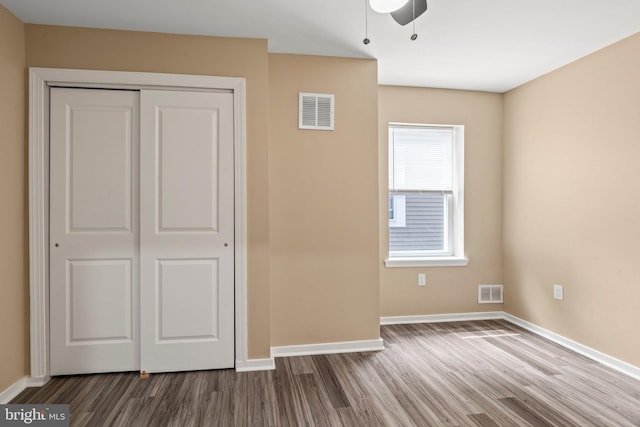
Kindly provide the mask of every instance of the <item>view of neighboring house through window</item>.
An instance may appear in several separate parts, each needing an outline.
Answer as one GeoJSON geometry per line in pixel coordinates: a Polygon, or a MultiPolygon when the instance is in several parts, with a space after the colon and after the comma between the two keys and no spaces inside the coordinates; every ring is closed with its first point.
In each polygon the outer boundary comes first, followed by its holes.
{"type": "Polygon", "coordinates": [[[389,258],[409,258],[462,257],[463,209],[462,193],[463,153],[463,126],[436,126],[391,124],[389,128],[389,258]]]}

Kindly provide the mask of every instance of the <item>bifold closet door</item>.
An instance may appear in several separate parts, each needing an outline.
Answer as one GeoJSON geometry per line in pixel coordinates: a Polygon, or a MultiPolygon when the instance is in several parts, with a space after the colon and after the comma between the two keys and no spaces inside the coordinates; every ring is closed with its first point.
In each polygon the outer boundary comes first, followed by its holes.
{"type": "Polygon", "coordinates": [[[51,88],[50,99],[50,373],[54,375],[142,370],[149,372],[229,368],[234,366],[234,209],[233,94],[165,91],[137,91],[51,88]]]}
{"type": "Polygon", "coordinates": [[[139,370],[138,242],[139,237],[138,220],[138,114],[139,92],[129,91],[52,88],[50,94],[50,369],[51,375],[139,370]]]}
{"type": "Polygon", "coordinates": [[[141,370],[148,372],[229,368],[234,366],[234,211],[233,98],[231,93],[170,92],[165,91],[141,91],[141,199],[141,370]]]}

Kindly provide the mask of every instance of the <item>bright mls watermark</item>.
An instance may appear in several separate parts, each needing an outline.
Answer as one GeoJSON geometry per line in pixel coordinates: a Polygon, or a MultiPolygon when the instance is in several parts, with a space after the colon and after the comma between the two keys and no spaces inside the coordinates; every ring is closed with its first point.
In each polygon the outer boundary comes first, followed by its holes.
{"type": "Polygon", "coordinates": [[[23,426],[27,425],[31,426],[54,427],[68,427],[70,418],[69,404],[52,404],[48,405],[38,404],[2,404],[0,407],[0,427],[19,426],[23,426]]]}

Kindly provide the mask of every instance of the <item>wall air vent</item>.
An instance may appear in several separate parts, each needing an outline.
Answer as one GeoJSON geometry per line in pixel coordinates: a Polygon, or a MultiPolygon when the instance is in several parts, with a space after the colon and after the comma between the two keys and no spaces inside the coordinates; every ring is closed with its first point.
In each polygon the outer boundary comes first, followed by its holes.
{"type": "Polygon", "coordinates": [[[334,130],[334,94],[299,93],[299,129],[326,130],[334,130]]]}
{"type": "Polygon", "coordinates": [[[503,285],[478,285],[478,304],[484,304],[503,303],[503,285]]]}

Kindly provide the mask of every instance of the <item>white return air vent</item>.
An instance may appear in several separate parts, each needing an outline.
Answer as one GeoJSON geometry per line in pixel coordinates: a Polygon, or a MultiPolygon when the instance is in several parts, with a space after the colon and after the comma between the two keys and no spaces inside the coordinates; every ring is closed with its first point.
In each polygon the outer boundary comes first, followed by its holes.
{"type": "Polygon", "coordinates": [[[499,303],[503,303],[503,285],[478,285],[478,303],[481,304],[499,303]]]}
{"type": "Polygon", "coordinates": [[[299,129],[328,130],[334,130],[334,94],[299,93],[299,129]]]}

